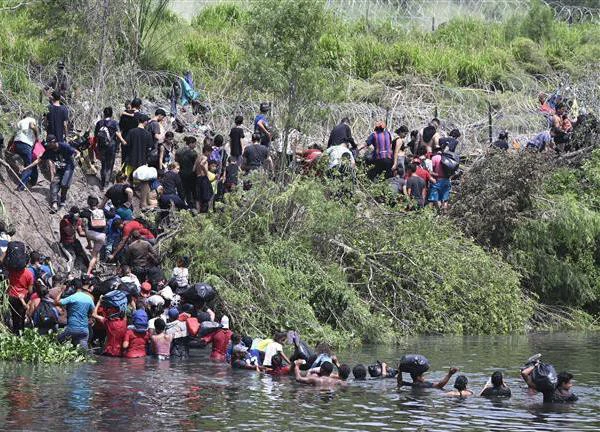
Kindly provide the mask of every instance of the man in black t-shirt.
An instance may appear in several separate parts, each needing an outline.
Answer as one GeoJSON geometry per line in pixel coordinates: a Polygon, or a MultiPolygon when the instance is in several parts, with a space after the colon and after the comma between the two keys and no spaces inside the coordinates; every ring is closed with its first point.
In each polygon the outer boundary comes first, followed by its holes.
{"type": "Polygon", "coordinates": [[[242,161],[241,160],[243,149],[242,141],[245,135],[244,130],[241,126],[243,123],[243,116],[236,116],[235,121],[235,126],[231,130],[229,135],[230,139],[230,149],[231,157],[235,159],[238,165],[240,165],[242,161]]]}
{"type": "Polygon", "coordinates": [[[252,144],[246,147],[243,153],[243,168],[246,173],[265,167],[269,172],[272,168],[272,161],[270,156],[268,147],[261,145],[261,138],[260,134],[256,133],[252,135],[252,144]]]}
{"type": "Polygon", "coordinates": [[[127,175],[123,173],[119,173],[116,178],[116,183],[106,191],[103,201],[100,208],[104,208],[109,199],[116,210],[123,205],[128,202],[132,205],[133,194],[133,190],[131,186],[127,182],[127,175]]]}
{"type": "Polygon", "coordinates": [[[333,128],[330,134],[327,147],[332,147],[344,143],[348,143],[351,148],[356,147],[349,124],[350,122],[348,118],[344,117],[338,125],[333,128]]]}
{"type": "Polygon", "coordinates": [[[52,100],[52,104],[48,106],[48,112],[46,115],[46,119],[47,135],[53,135],[60,142],[65,142],[68,129],[69,114],[66,106],[60,104],[61,96],[57,91],[53,91],[51,96],[52,100]]]}
{"type": "Polygon", "coordinates": [[[184,194],[183,198],[189,206],[193,206],[194,200],[196,176],[194,172],[194,166],[198,155],[195,149],[197,141],[195,137],[188,136],[183,139],[186,145],[175,153],[175,161],[179,163],[180,167],[179,177],[181,178],[184,194]]]}

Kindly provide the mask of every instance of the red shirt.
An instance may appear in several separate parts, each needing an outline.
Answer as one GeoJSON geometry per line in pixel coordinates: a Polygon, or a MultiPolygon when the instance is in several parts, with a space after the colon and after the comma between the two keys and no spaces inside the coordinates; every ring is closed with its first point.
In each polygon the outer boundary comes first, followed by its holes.
{"type": "Polygon", "coordinates": [[[287,365],[276,369],[267,369],[266,373],[274,376],[287,375],[291,372],[290,371],[291,366],[287,365]]]}
{"type": "MultiPolygon", "coordinates": [[[[108,318],[103,321],[103,324],[106,330],[106,339],[103,354],[116,357],[122,356],[122,344],[128,329],[127,328],[127,321],[125,318],[109,319],[108,318]]],[[[132,343],[130,340],[130,349],[131,351],[132,343]]]]}
{"type": "Polygon", "coordinates": [[[420,166],[417,166],[417,168],[415,174],[422,178],[428,185],[429,181],[430,183],[431,175],[428,170],[425,169],[420,166]]]}
{"type": "Polygon", "coordinates": [[[33,274],[26,268],[22,270],[13,271],[15,270],[9,272],[9,289],[8,293],[9,297],[21,297],[26,298],[29,292],[29,288],[33,285],[34,279],[33,274]]]}
{"type": "Polygon", "coordinates": [[[135,332],[131,329],[127,329],[125,334],[124,341],[129,341],[129,346],[124,352],[124,357],[129,358],[135,358],[142,357],[146,356],[146,345],[149,339],[149,332],[141,333],[135,332]]]}
{"type": "Polygon", "coordinates": [[[143,226],[140,222],[133,220],[134,221],[129,221],[124,224],[123,229],[123,238],[128,238],[134,230],[138,230],[142,237],[146,239],[154,239],[155,237],[150,230],[143,226]]]}
{"type": "Polygon", "coordinates": [[[232,335],[232,331],[228,329],[219,329],[202,338],[206,343],[212,343],[212,351],[209,357],[214,360],[225,361],[227,349],[232,335]]]}
{"type": "Polygon", "coordinates": [[[74,226],[68,218],[62,218],[59,225],[60,239],[60,243],[70,245],[74,244],[77,236],[77,232],[76,231],[78,227],[82,226],[82,220],[78,219],[74,226]]]}

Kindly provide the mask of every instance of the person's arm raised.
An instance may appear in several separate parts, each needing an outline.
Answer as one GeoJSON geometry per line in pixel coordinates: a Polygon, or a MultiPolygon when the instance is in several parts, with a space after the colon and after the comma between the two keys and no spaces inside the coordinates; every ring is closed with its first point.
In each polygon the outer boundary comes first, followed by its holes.
{"type": "Polygon", "coordinates": [[[453,375],[460,370],[459,369],[455,367],[451,367],[448,372],[438,383],[434,384],[434,386],[432,387],[439,389],[443,389],[450,379],[452,375],[453,375]]]}

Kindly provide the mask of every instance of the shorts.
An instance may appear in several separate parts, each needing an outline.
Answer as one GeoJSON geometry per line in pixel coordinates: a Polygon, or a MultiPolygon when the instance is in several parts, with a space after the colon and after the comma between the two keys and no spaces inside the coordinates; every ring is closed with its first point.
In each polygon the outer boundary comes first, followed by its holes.
{"type": "Polygon", "coordinates": [[[450,194],[451,188],[451,184],[450,180],[446,178],[441,178],[443,179],[438,179],[436,183],[431,185],[428,200],[430,202],[445,202],[449,201],[450,194]]]}
{"type": "Polygon", "coordinates": [[[88,230],[87,233],[87,237],[93,244],[93,249],[92,247],[93,252],[98,253],[99,253],[102,248],[106,243],[106,234],[90,230],[88,230]]]}

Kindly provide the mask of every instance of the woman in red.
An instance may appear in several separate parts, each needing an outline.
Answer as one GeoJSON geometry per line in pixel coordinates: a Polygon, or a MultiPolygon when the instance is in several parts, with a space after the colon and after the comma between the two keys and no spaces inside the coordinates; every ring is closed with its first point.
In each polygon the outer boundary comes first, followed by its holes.
{"type": "Polygon", "coordinates": [[[223,316],[221,320],[221,328],[205,336],[201,339],[205,344],[212,343],[212,350],[209,358],[213,360],[224,362],[226,361],[226,355],[231,338],[232,332],[229,328],[229,320],[227,316],[223,316]]]}
{"type": "Polygon", "coordinates": [[[137,358],[146,356],[146,347],[150,337],[148,330],[148,318],[146,312],[143,310],[137,310],[132,314],[133,328],[128,329],[125,335],[122,346],[124,351],[124,357],[129,358],[137,358]]]}
{"type": "Polygon", "coordinates": [[[100,306],[103,296],[100,296],[99,300],[97,303],[92,316],[100,323],[104,326],[106,333],[103,355],[118,357],[122,357],[122,347],[125,336],[127,332],[127,321],[124,313],[115,308],[108,308],[100,310],[101,306],[100,306]]]}

